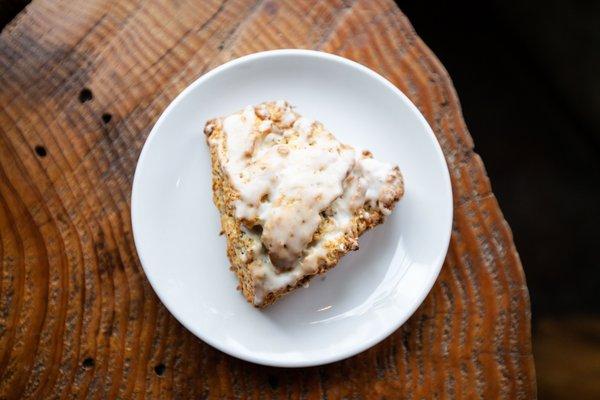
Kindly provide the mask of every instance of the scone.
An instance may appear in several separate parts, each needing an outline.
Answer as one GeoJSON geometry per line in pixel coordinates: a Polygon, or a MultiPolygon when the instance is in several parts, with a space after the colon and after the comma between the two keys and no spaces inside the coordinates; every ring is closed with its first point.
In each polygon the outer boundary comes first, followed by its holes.
{"type": "Polygon", "coordinates": [[[213,199],[221,215],[222,229],[227,238],[227,251],[232,270],[237,274],[243,294],[250,303],[261,308],[268,306],[286,293],[307,283],[313,276],[324,273],[337,264],[343,255],[358,248],[358,236],[383,221],[403,194],[403,180],[398,166],[375,160],[369,151],[357,152],[353,147],[339,142],[321,123],[300,117],[286,101],[276,101],[248,107],[225,118],[217,118],[207,122],[204,130],[211,155],[213,179],[213,199]]]}

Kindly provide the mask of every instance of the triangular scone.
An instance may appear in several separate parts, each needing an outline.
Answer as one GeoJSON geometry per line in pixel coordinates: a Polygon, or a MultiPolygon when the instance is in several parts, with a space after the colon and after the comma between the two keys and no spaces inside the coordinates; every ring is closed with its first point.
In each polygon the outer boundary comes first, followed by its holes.
{"type": "Polygon", "coordinates": [[[242,292],[248,301],[258,307],[266,307],[284,294],[307,283],[310,278],[335,266],[343,255],[358,248],[358,236],[383,221],[403,194],[403,180],[398,166],[376,161],[368,151],[357,153],[353,147],[340,143],[321,123],[299,116],[286,101],[263,103],[255,107],[249,106],[237,113],[208,121],[204,130],[211,153],[213,180],[213,199],[221,214],[222,228],[227,237],[227,250],[232,269],[238,276],[242,292]]]}

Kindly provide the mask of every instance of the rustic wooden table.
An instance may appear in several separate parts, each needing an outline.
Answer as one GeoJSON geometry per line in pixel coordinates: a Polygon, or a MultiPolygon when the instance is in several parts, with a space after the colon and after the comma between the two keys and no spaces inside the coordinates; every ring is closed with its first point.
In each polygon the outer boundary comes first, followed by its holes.
{"type": "Polygon", "coordinates": [[[536,392],[530,337],[530,306],[523,272],[510,232],[491,189],[485,170],[462,118],[458,99],[445,69],[416,34],[397,6],[390,0],[307,1],[183,1],[34,0],[0,35],[0,52],[0,398],[290,398],[533,398],[536,392]],[[253,52],[277,48],[311,48],[335,53],[363,63],[387,77],[411,98],[431,124],[444,151],[452,177],[455,210],[451,244],[442,272],[428,299],[405,325],[377,346],[353,358],[327,366],[303,369],[266,368],[234,359],[206,345],[183,328],[160,303],[145,278],[135,252],[130,225],[130,188],[138,154],[157,116],[183,88],[206,71],[230,59],[253,52]]]}

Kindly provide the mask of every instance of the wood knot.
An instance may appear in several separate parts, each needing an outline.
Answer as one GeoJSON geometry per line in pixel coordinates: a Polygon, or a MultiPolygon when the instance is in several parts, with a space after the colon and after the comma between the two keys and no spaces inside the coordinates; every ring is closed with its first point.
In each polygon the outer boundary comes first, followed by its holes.
{"type": "Polygon", "coordinates": [[[80,91],[79,96],[79,101],[82,103],[84,103],[93,99],[93,95],[92,91],[88,88],[84,88],[80,91]]]}
{"type": "Polygon", "coordinates": [[[157,376],[162,376],[164,373],[166,369],[166,367],[164,364],[160,363],[154,367],[154,372],[155,372],[157,376]]]}
{"type": "Polygon", "coordinates": [[[44,146],[38,145],[36,145],[34,149],[36,153],[39,157],[45,157],[47,154],[47,152],[44,146]]]}
{"type": "Polygon", "coordinates": [[[94,367],[95,366],[95,362],[93,358],[92,357],[88,357],[83,360],[82,365],[84,369],[90,369],[94,367]]]}

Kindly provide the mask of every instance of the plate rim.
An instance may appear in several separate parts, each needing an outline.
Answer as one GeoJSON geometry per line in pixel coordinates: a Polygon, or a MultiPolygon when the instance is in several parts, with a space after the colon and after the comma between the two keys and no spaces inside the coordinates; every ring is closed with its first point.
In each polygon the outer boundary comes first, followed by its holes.
{"type": "Polygon", "coordinates": [[[305,49],[278,49],[252,53],[226,62],[201,75],[180,92],[163,111],[152,128],[145,141],[137,161],[132,183],[130,212],[133,238],[136,252],[145,276],[158,298],[169,312],[189,331],[207,344],[233,357],[253,363],[274,367],[294,368],[324,365],[352,357],[374,346],[392,334],[411,317],[429,294],[438,278],[448,251],[454,218],[453,193],[448,165],[440,144],[431,127],[420,111],[404,93],[386,78],[373,70],[355,61],[330,53],[305,49]],[[158,289],[159,285],[145,266],[144,258],[140,251],[141,235],[136,228],[136,222],[139,218],[136,205],[140,202],[139,196],[139,180],[146,156],[152,143],[165,119],[191,91],[214,76],[236,66],[262,58],[276,57],[301,56],[337,62],[358,70],[377,80],[396,94],[403,101],[424,127],[433,144],[436,155],[442,162],[442,172],[445,189],[449,191],[448,202],[449,217],[446,226],[443,247],[434,263],[429,264],[436,267],[420,293],[401,318],[396,320],[378,334],[344,351],[309,359],[300,358],[292,360],[256,355],[252,353],[241,352],[221,345],[186,321],[158,289]]]}

